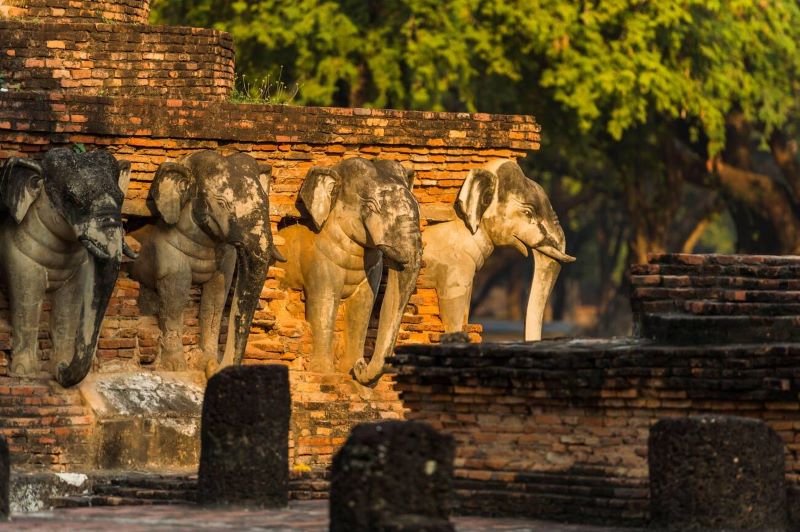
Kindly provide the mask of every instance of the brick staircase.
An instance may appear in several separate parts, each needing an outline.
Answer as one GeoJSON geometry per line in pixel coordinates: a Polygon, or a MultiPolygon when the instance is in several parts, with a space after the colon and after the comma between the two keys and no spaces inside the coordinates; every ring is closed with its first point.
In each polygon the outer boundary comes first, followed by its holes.
{"type": "MultiPolygon", "coordinates": [[[[197,499],[197,475],[183,472],[165,473],[153,473],[122,471],[120,472],[97,472],[90,474],[87,492],[83,494],[55,497],[48,500],[49,505],[59,508],[135,505],[176,504],[195,504],[197,499]]],[[[326,499],[328,495],[329,480],[327,472],[292,472],[290,480],[290,500],[326,499]]]]}
{"type": "Polygon", "coordinates": [[[747,343],[755,340],[777,342],[800,341],[800,257],[658,254],[650,256],[648,264],[631,266],[631,281],[633,289],[631,301],[641,336],[670,344],[747,343]]]}
{"type": "Polygon", "coordinates": [[[174,504],[194,504],[196,500],[196,492],[197,476],[190,474],[167,474],[123,472],[114,474],[101,473],[91,477],[91,487],[88,494],[52,498],[50,502],[56,508],[133,505],[174,504]]]}

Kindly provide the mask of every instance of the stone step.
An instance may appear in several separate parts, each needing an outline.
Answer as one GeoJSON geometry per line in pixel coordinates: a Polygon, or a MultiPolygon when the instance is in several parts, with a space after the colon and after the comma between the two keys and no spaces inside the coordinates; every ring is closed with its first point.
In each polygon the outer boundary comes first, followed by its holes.
{"type": "Polygon", "coordinates": [[[683,310],[687,313],[695,315],[724,316],[800,316],[800,303],[761,303],[739,302],[720,302],[701,300],[690,300],[683,303],[683,310]]]}
{"type": "Polygon", "coordinates": [[[161,489],[145,488],[130,486],[119,486],[109,485],[107,486],[95,486],[93,490],[95,496],[101,496],[117,498],[167,502],[176,501],[196,501],[196,487],[194,486],[190,489],[175,489],[169,488],[161,489]]]}
{"type": "MultiPolygon", "coordinates": [[[[151,475],[147,474],[133,474],[125,476],[114,477],[107,480],[105,484],[97,484],[106,487],[152,489],[163,490],[167,489],[184,490],[195,490],[197,482],[197,475],[180,475],[172,476],[156,474],[151,475]]],[[[98,479],[98,483],[103,481],[98,479]]]]}
{"type": "Polygon", "coordinates": [[[0,407],[0,418],[37,418],[49,416],[71,417],[74,416],[85,416],[89,414],[88,408],[78,405],[65,405],[61,406],[24,406],[0,407]]]}
{"type": "Polygon", "coordinates": [[[736,315],[731,316],[713,315],[696,315],[680,313],[668,314],[653,314],[645,313],[640,319],[640,332],[643,337],[675,345],[767,342],[800,342],[800,316],[758,316],[736,315]]]}
{"type": "Polygon", "coordinates": [[[626,526],[640,526],[648,520],[649,501],[645,499],[606,498],[602,497],[540,493],[521,493],[517,491],[487,488],[472,490],[466,490],[456,487],[457,513],[496,515],[506,515],[511,514],[525,516],[526,512],[520,512],[520,508],[530,508],[529,516],[543,519],[566,520],[572,522],[591,523],[624,522],[626,526]]]}
{"type": "MultiPolygon", "coordinates": [[[[562,478],[554,482],[540,481],[534,482],[528,481],[523,483],[511,482],[506,484],[508,491],[516,493],[543,494],[557,496],[571,496],[575,495],[595,498],[614,499],[634,499],[649,500],[649,489],[647,485],[641,486],[616,486],[606,483],[598,482],[594,483],[582,481],[574,478],[562,478]]],[[[467,481],[459,479],[455,483],[456,489],[467,490],[480,490],[485,488],[486,484],[482,481],[467,481]]]]}
{"type": "Polygon", "coordinates": [[[108,496],[102,495],[91,495],[87,496],[79,496],[57,497],[51,499],[51,503],[54,508],[70,508],[87,507],[110,506],[132,506],[143,505],[172,504],[189,505],[196,504],[192,501],[175,499],[164,500],[160,499],[151,499],[131,497],[108,496]]]}
{"type": "MultiPolygon", "coordinates": [[[[54,498],[51,503],[56,507],[61,508],[100,506],[159,504],[196,504],[197,475],[186,475],[180,474],[170,475],[132,472],[115,475],[102,474],[92,477],[92,486],[89,494],[54,498]]],[[[296,476],[290,480],[290,499],[295,500],[316,500],[328,498],[329,482],[315,475],[302,477],[296,476]]]]}
{"type": "Polygon", "coordinates": [[[70,417],[54,416],[43,416],[39,417],[22,417],[4,418],[0,417],[0,428],[33,427],[67,427],[85,425],[90,425],[93,419],[89,416],[74,416],[70,417]]]}
{"type": "Polygon", "coordinates": [[[640,287],[634,289],[632,297],[636,300],[645,301],[653,301],[664,300],[673,301],[706,300],[736,303],[795,303],[800,302],[800,291],[796,290],[745,290],[710,288],[674,288],[652,287],[640,287]]]}
{"type": "Polygon", "coordinates": [[[692,275],[631,275],[631,284],[635,287],[684,288],[708,288],[742,290],[800,290],[800,278],[786,279],[774,279],[751,277],[690,274],[692,275]]]}

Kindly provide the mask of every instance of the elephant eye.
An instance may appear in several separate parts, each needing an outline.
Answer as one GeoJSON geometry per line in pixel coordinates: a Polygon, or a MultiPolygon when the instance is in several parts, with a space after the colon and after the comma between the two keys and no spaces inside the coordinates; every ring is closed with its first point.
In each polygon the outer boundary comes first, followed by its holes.
{"type": "Polygon", "coordinates": [[[527,217],[530,218],[534,218],[536,215],[535,210],[529,207],[526,207],[522,209],[523,214],[527,217]]]}
{"type": "Polygon", "coordinates": [[[380,214],[381,212],[380,206],[376,200],[371,198],[364,198],[364,202],[366,206],[369,211],[376,214],[380,214]]]}
{"type": "Polygon", "coordinates": [[[216,202],[222,206],[223,210],[230,212],[231,210],[232,204],[224,195],[220,194],[214,194],[213,197],[216,202]]]}

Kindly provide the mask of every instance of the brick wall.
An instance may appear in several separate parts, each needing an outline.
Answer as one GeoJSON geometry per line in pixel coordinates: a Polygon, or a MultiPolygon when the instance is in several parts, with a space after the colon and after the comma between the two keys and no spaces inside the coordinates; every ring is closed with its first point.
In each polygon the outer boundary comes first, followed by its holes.
{"type": "Polygon", "coordinates": [[[647,440],[650,426],[660,418],[705,413],[746,416],[765,420],[786,442],[786,478],[795,484],[800,478],[800,381],[796,378],[800,360],[800,344],[776,344],[667,346],[632,340],[545,341],[537,344],[427,345],[401,347],[395,359],[397,385],[409,419],[422,420],[456,437],[456,484],[460,512],[519,515],[633,525],[645,523],[648,517],[647,440]]]}
{"type": "Polygon", "coordinates": [[[150,0],[1,0],[0,5],[0,17],[37,19],[46,18],[59,22],[89,22],[122,23],[144,24],[148,20],[150,8],[150,0]]]}
{"type": "MultiPolygon", "coordinates": [[[[88,149],[103,148],[132,163],[132,181],[124,207],[128,229],[147,221],[146,195],[157,165],[200,149],[239,150],[273,166],[274,179],[270,195],[273,229],[284,219],[301,215],[294,205],[304,176],[312,165],[331,165],[349,156],[379,157],[408,162],[416,169],[415,194],[421,205],[423,226],[454,217],[452,205],[469,169],[479,167],[494,158],[521,157],[538,146],[539,128],[532,117],[296,107],[88,96],[57,93],[10,92],[0,95],[0,161],[11,156],[38,157],[50,147],[79,143],[88,149]]],[[[354,424],[364,421],[404,416],[392,379],[386,377],[375,389],[363,388],[346,375],[322,376],[304,370],[311,339],[301,293],[282,286],[283,269],[273,267],[264,285],[244,363],[279,363],[289,365],[294,405],[291,447],[293,463],[301,469],[323,470],[354,424]]],[[[153,368],[158,331],[155,318],[142,313],[139,285],[123,275],[118,282],[103,325],[97,356],[98,371],[134,364],[145,370],[153,368]]],[[[424,271],[404,317],[398,343],[437,341],[443,329],[438,314],[438,303],[424,271]]],[[[197,344],[199,330],[197,321],[199,292],[195,291],[185,315],[184,344],[187,352],[197,344]]],[[[0,374],[5,370],[9,338],[6,304],[0,299],[0,374]]],[[[49,342],[45,314],[41,332],[42,357],[48,357],[49,342]]],[[[479,326],[472,326],[473,339],[479,339],[479,326]]]]}
{"type": "Polygon", "coordinates": [[[61,90],[85,94],[116,95],[128,97],[155,96],[209,100],[227,99],[234,83],[234,50],[230,35],[212,30],[189,28],[134,25],[129,24],[26,22],[14,20],[0,20],[0,76],[8,89],[15,90],[61,90]]]}

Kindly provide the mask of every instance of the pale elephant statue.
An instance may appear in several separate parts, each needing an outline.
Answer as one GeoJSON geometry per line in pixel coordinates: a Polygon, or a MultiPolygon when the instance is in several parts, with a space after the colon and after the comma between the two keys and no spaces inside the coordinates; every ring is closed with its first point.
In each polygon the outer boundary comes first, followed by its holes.
{"type": "Polygon", "coordinates": [[[419,206],[411,191],[413,172],[392,161],[350,158],[328,168],[313,167],[308,173],[300,190],[299,200],[309,212],[314,227],[301,224],[291,225],[279,231],[285,243],[281,250],[287,258],[285,281],[290,287],[305,290],[306,316],[312,331],[312,351],[308,366],[311,371],[329,373],[334,371],[334,326],[340,302],[345,305],[345,338],[344,355],[337,360],[337,368],[343,372],[351,371],[355,379],[363,385],[375,384],[384,371],[385,359],[392,353],[406,306],[415,288],[421,262],[421,244],[419,206]],[[380,311],[375,349],[368,364],[364,357],[365,338],[381,278],[384,257],[389,267],[385,296],[380,311]]]}
{"type": "Polygon", "coordinates": [[[447,333],[462,331],[467,322],[474,276],[497,246],[513,246],[527,257],[529,248],[533,254],[535,267],[525,320],[525,341],[540,341],[545,307],[563,263],[573,262],[575,258],[565,253],[566,245],[564,233],[547,196],[542,187],[526,176],[515,161],[504,159],[491,162],[485,168],[470,171],[457,197],[456,210],[461,218],[431,226],[423,233],[424,249],[424,262],[438,294],[441,320],[447,333]]]}
{"type": "Polygon", "coordinates": [[[221,367],[241,363],[253,318],[270,265],[282,258],[273,245],[270,223],[268,194],[271,167],[261,165],[249,155],[238,153],[226,157],[216,151],[204,150],[189,155],[178,163],[166,162],[160,165],[151,185],[148,201],[159,217],[157,224],[146,226],[130,234],[141,246],[138,260],[126,266],[128,273],[145,287],[156,292],[158,299],[158,317],[161,334],[159,345],[160,365],[165,370],[182,370],[188,368],[183,349],[183,315],[192,283],[202,285],[200,308],[200,367],[208,376],[219,368],[218,349],[221,321],[235,268],[236,282],[230,308],[228,332],[221,367]]]}
{"type": "Polygon", "coordinates": [[[12,331],[12,350],[10,375],[25,377],[37,376],[41,370],[37,353],[40,315],[46,292],[53,294],[50,320],[52,351],[49,370],[63,387],[71,387],[82,381],[90,371],[103,318],[116,282],[123,254],[136,256],[124,243],[121,209],[130,174],[130,163],[117,161],[111,154],[101,150],[79,154],[68,148],[55,148],[46,153],[41,162],[16,158],[8,159],[0,171],[0,202],[3,213],[0,229],[0,273],[9,303],[12,331]]]}

